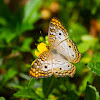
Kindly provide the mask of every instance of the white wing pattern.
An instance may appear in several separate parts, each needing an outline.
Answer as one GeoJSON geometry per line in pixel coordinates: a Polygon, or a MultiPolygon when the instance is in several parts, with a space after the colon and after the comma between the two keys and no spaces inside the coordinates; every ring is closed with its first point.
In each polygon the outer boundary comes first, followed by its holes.
{"type": "Polygon", "coordinates": [[[68,76],[73,77],[74,74],[76,69],[74,65],[73,65],[67,60],[62,56],[55,51],[49,50],[44,52],[36,59],[36,60],[31,67],[30,71],[30,75],[35,78],[44,78],[49,77],[53,74],[57,77],[61,77],[68,76]]]}
{"type": "Polygon", "coordinates": [[[68,39],[69,34],[68,33],[66,29],[64,28],[59,20],[55,18],[53,18],[50,23],[49,25],[48,38],[51,49],[53,48],[54,49],[59,53],[60,53],[68,59],[68,61],[75,63],[78,63],[79,62],[81,58],[81,54],[79,53],[77,48],[74,42],[70,39],[68,39]]]}
{"type": "Polygon", "coordinates": [[[40,55],[35,61],[32,65],[30,71],[30,76],[34,77],[35,78],[45,78],[51,76],[53,74],[52,69],[52,63],[51,58],[52,54],[49,50],[47,51],[46,51],[41,54],[40,55]]]}
{"type": "Polygon", "coordinates": [[[61,42],[69,37],[69,35],[66,29],[64,28],[59,20],[55,18],[53,18],[50,23],[49,25],[48,36],[48,40],[51,48],[55,47],[61,43],[61,42]]]}
{"type": "Polygon", "coordinates": [[[56,77],[63,77],[68,76],[73,77],[75,73],[76,69],[76,67],[72,64],[70,62],[74,63],[78,63],[80,61],[81,57],[81,55],[78,50],[74,42],[70,39],[68,39],[69,34],[68,34],[67,30],[63,27],[61,23],[57,18],[53,18],[50,23],[49,26],[48,36],[48,40],[50,45],[50,51],[48,48],[48,51],[43,52],[35,61],[32,65],[30,71],[30,76],[33,76],[31,77],[38,79],[38,78],[42,78],[51,77],[49,76],[54,75],[56,77]]]}
{"type": "Polygon", "coordinates": [[[61,55],[56,52],[55,53],[53,52],[52,58],[52,62],[53,72],[54,76],[59,77],[63,77],[68,76],[73,77],[74,74],[76,70],[76,67],[68,61],[65,57],[61,55]]]}

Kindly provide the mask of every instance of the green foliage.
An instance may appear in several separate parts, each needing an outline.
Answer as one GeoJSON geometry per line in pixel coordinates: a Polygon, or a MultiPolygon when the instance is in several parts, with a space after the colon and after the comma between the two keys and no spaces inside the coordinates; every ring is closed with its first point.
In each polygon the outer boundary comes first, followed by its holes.
{"type": "Polygon", "coordinates": [[[88,0],[60,0],[56,1],[52,0],[48,0],[44,2],[43,0],[22,0],[14,1],[6,2],[10,0],[0,0],[0,84],[0,100],[20,100],[24,99],[31,100],[29,99],[36,100],[84,100],[82,99],[89,100],[100,100],[100,33],[100,0],[92,0],[92,2],[88,0]],[[75,64],[76,68],[76,73],[73,78],[68,77],[64,77],[56,78],[53,76],[46,78],[42,79],[34,79],[29,76],[29,72],[31,65],[32,61],[33,61],[37,58],[35,54],[36,46],[41,42],[45,43],[49,46],[47,33],[48,33],[47,27],[49,26],[50,19],[52,18],[51,16],[57,17],[68,31],[69,35],[69,38],[73,40],[77,46],[78,50],[82,55],[81,61],[79,63],[75,64]],[[50,14],[51,15],[47,18],[44,17],[50,14]]]}
{"type": "Polygon", "coordinates": [[[14,96],[19,97],[27,98],[32,99],[39,99],[38,95],[36,95],[35,91],[31,88],[26,88],[21,90],[19,90],[16,94],[15,92],[14,96]]]}
{"type": "Polygon", "coordinates": [[[33,87],[33,86],[36,81],[35,79],[31,79],[27,87],[20,89],[16,94],[15,92],[14,96],[19,97],[27,98],[32,99],[40,99],[42,98],[38,95],[33,87]]]}
{"type": "Polygon", "coordinates": [[[29,0],[31,1],[27,3],[24,9],[26,10],[24,10],[24,14],[23,23],[25,23],[32,24],[37,21],[40,16],[40,13],[38,11],[41,5],[41,0],[33,0],[35,1],[31,0],[29,0]]]}
{"type": "Polygon", "coordinates": [[[54,77],[50,77],[48,81],[48,79],[43,79],[42,87],[43,89],[44,97],[47,98],[48,96],[52,91],[55,87],[56,84],[54,84],[55,80],[54,81],[54,77]],[[46,85],[47,84],[49,85],[46,85]]]}
{"type": "Polygon", "coordinates": [[[85,100],[100,100],[100,97],[98,92],[94,86],[87,84],[87,86],[85,92],[85,100]]]}
{"type": "Polygon", "coordinates": [[[95,53],[93,56],[91,61],[94,62],[100,62],[100,53],[95,53]]]}
{"type": "Polygon", "coordinates": [[[3,97],[0,97],[0,100],[7,100],[3,97]]]}
{"type": "Polygon", "coordinates": [[[97,44],[98,40],[97,38],[93,38],[92,36],[88,35],[83,35],[81,38],[82,41],[78,46],[79,51],[82,53],[86,52],[89,48],[90,48],[94,50],[95,45],[97,44]],[[84,49],[84,47],[85,47],[85,48],[84,49]]]}
{"type": "Polygon", "coordinates": [[[79,43],[81,40],[81,38],[79,38],[86,34],[88,33],[88,32],[85,27],[77,23],[73,23],[75,24],[72,24],[70,30],[69,31],[69,35],[73,40],[74,41],[76,42],[74,43],[79,43]],[[73,37],[73,35],[74,35],[74,36],[73,37]]]}
{"type": "Polygon", "coordinates": [[[17,71],[13,69],[9,69],[4,76],[2,83],[2,85],[5,85],[6,82],[14,77],[17,73],[17,71]]]}
{"type": "Polygon", "coordinates": [[[35,85],[36,80],[32,78],[29,82],[28,87],[31,87],[29,88],[33,87],[34,83],[35,85]]]}
{"type": "Polygon", "coordinates": [[[87,83],[88,82],[92,83],[93,81],[93,75],[94,74],[90,73],[82,80],[82,82],[79,88],[80,93],[83,93],[81,92],[85,91],[87,83]]]}
{"type": "Polygon", "coordinates": [[[32,44],[33,39],[31,38],[26,38],[23,42],[21,48],[20,46],[20,51],[24,52],[27,51],[31,51],[30,46],[31,42],[32,44]]]}
{"type": "Polygon", "coordinates": [[[88,65],[88,69],[89,68],[95,73],[100,76],[100,62],[95,62],[97,63],[88,63],[87,67],[88,65]]]}
{"type": "Polygon", "coordinates": [[[41,5],[41,2],[43,1],[39,0],[29,0],[31,1],[27,3],[24,9],[24,17],[22,21],[22,26],[21,26],[23,30],[33,29],[33,23],[35,23],[40,17],[40,13],[38,12],[41,5]]]}

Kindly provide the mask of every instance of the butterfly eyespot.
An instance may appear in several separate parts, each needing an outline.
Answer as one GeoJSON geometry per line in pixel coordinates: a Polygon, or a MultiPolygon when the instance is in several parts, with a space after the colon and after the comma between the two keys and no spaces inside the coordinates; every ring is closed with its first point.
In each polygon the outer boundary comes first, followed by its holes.
{"type": "Polygon", "coordinates": [[[60,69],[61,71],[61,68],[60,69]]]}
{"type": "Polygon", "coordinates": [[[71,46],[68,47],[71,48],[71,46]]]}
{"type": "Polygon", "coordinates": [[[72,55],[73,57],[75,56],[73,55],[72,55]]]}
{"type": "Polygon", "coordinates": [[[58,34],[61,35],[61,33],[58,34]]]}
{"type": "Polygon", "coordinates": [[[47,49],[50,49],[49,46],[46,46],[47,49]]]}
{"type": "Polygon", "coordinates": [[[69,64],[68,67],[70,67],[69,64]]]}
{"type": "Polygon", "coordinates": [[[79,57],[79,52],[78,55],[79,57]]]}
{"type": "Polygon", "coordinates": [[[47,66],[44,67],[47,68],[47,66]]]}

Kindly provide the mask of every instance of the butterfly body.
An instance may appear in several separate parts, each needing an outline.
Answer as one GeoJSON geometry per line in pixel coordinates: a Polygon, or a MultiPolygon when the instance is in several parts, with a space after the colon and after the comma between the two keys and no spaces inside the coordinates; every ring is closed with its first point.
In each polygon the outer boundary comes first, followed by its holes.
{"type": "Polygon", "coordinates": [[[35,61],[32,65],[30,71],[30,75],[35,78],[42,78],[51,77],[49,76],[53,75],[57,77],[63,77],[68,76],[73,77],[74,73],[75,75],[76,67],[72,64],[69,62],[77,63],[79,62],[81,58],[81,54],[79,53],[77,48],[73,41],[70,39],[68,39],[69,34],[68,33],[66,29],[64,28],[59,20],[55,18],[53,18],[50,23],[49,26],[48,37],[49,45],[50,43],[50,48],[46,51],[41,54],[40,55],[35,61]]]}

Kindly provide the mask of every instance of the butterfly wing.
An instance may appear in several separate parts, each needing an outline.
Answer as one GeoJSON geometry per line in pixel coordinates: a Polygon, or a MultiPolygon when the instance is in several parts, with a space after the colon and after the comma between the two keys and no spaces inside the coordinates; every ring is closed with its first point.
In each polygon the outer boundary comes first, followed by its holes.
{"type": "Polygon", "coordinates": [[[67,31],[61,23],[57,18],[52,18],[52,20],[50,21],[48,33],[48,40],[51,48],[55,47],[56,46],[62,41],[68,38],[69,36],[68,32],[67,31]]]}
{"type": "Polygon", "coordinates": [[[75,44],[71,39],[68,39],[63,41],[57,46],[53,48],[59,53],[66,57],[68,61],[75,63],[78,63],[80,61],[81,57],[81,55],[78,50],[76,45],[75,44]]]}
{"type": "Polygon", "coordinates": [[[49,77],[53,74],[58,77],[62,77],[67,76],[73,77],[74,74],[76,69],[74,65],[73,65],[68,61],[67,61],[65,57],[59,54],[54,50],[49,50],[44,52],[35,60],[34,64],[33,62],[30,70],[30,76],[32,76],[32,77],[37,79],[40,78],[44,78],[49,77]]]}
{"type": "Polygon", "coordinates": [[[37,79],[40,78],[44,78],[49,77],[53,74],[52,69],[52,65],[51,60],[52,52],[51,54],[50,50],[44,52],[34,61],[36,62],[32,63],[31,68],[29,74],[30,72],[30,76],[32,76],[32,77],[37,79]]]}
{"type": "Polygon", "coordinates": [[[69,35],[67,31],[62,25],[60,21],[56,18],[53,18],[50,23],[49,25],[48,38],[48,39],[50,46],[51,49],[54,49],[59,53],[66,57],[68,61],[75,63],[78,63],[80,61],[81,57],[81,55],[78,50],[75,44],[71,39],[67,39],[69,35]]]}
{"type": "Polygon", "coordinates": [[[57,53],[55,53],[52,55],[52,59],[53,71],[54,76],[59,77],[63,77],[68,76],[73,77],[75,73],[76,69],[76,67],[67,60],[66,59],[65,57],[57,53]]]}

